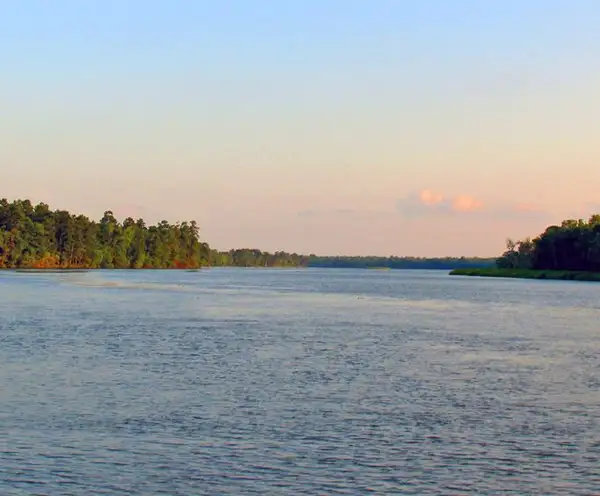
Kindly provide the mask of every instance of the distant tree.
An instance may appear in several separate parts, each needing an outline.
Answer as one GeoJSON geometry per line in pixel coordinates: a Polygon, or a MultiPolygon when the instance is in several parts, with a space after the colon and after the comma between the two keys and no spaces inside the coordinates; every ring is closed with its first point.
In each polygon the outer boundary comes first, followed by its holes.
{"type": "Polygon", "coordinates": [[[594,214],[586,221],[582,219],[569,219],[561,222],[560,226],[556,225],[548,226],[543,233],[533,239],[527,238],[519,242],[507,241],[507,249],[497,261],[498,268],[527,268],[545,270],[600,271],[600,214],[594,214]]]}

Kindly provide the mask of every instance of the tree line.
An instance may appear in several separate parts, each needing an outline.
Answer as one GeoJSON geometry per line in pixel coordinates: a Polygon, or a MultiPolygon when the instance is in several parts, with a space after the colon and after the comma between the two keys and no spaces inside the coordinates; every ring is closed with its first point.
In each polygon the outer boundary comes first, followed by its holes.
{"type": "Polygon", "coordinates": [[[506,251],[497,259],[496,264],[498,268],[545,270],[600,272],[600,215],[594,214],[586,221],[582,219],[575,220],[573,219],[565,220],[559,225],[552,225],[546,228],[544,232],[532,239],[528,238],[519,241],[507,240],[506,251]]]}
{"type": "Polygon", "coordinates": [[[149,226],[141,219],[126,218],[123,222],[119,222],[110,211],[106,211],[99,221],[92,220],[84,215],[71,213],[65,210],[51,210],[47,204],[41,203],[34,205],[28,200],[16,200],[11,202],[3,198],[0,202],[0,268],[197,268],[207,266],[252,266],[285,267],[308,265],[308,257],[281,252],[269,253],[251,249],[240,249],[221,252],[213,249],[199,238],[199,227],[194,220],[174,224],[164,221],[149,226]]]}
{"type": "Polygon", "coordinates": [[[438,270],[450,270],[458,268],[480,268],[494,266],[495,258],[483,258],[451,257],[435,258],[413,257],[397,257],[357,256],[353,257],[349,256],[331,256],[327,257],[311,256],[309,263],[310,267],[353,268],[388,269],[415,269],[438,270]]]}
{"type": "Polygon", "coordinates": [[[114,268],[118,269],[141,268],[197,268],[209,266],[268,267],[386,268],[393,269],[444,269],[482,267],[493,265],[494,259],[470,258],[362,257],[348,257],[305,255],[280,251],[271,253],[249,248],[220,251],[211,248],[208,243],[201,240],[198,225],[194,220],[172,224],[164,220],[154,225],[147,225],[143,219],[126,218],[120,223],[109,209],[97,222],[84,215],[71,213],[65,210],[53,210],[45,203],[32,204],[30,200],[13,200],[1,199],[0,204],[0,268],[114,268]]]}

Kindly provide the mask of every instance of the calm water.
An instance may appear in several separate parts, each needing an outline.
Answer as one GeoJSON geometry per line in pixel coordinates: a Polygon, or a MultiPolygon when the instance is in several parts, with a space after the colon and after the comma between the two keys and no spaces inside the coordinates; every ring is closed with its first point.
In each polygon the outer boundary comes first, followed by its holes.
{"type": "Polygon", "coordinates": [[[600,284],[459,278],[441,272],[409,271],[216,269],[197,272],[173,271],[96,272],[61,274],[0,273],[0,494],[56,495],[347,494],[599,494],[600,481],[600,284]]]}

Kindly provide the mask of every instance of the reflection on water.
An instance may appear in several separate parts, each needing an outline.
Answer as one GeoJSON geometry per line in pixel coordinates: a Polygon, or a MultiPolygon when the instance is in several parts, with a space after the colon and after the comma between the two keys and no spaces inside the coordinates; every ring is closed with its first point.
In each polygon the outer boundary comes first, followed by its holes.
{"type": "Polygon", "coordinates": [[[0,494],[366,494],[593,494],[600,486],[600,345],[598,329],[600,285],[550,281],[512,281],[448,277],[445,273],[412,271],[214,269],[197,271],[95,271],[72,273],[0,273],[0,494]]]}

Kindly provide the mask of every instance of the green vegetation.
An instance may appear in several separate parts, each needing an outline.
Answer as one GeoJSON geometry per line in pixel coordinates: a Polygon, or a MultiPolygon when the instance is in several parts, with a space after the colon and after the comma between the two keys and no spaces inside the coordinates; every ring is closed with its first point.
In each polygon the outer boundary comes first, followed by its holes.
{"type": "Polygon", "coordinates": [[[473,269],[452,270],[451,275],[460,275],[494,277],[503,277],[589,281],[600,281],[600,215],[592,215],[587,222],[583,219],[563,221],[560,226],[554,225],[550,226],[542,233],[534,239],[528,238],[518,242],[507,240],[507,249],[496,261],[496,267],[473,269]]]}
{"type": "Polygon", "coordinates": [[[309,261],[309,257],[297,254],[280,251],[273,253],[266,252],[256,249],[235,249],[225,252],[219,252],[212,249],[208,261],[208,265],[215,266],[259,267],[274,267],[283,268],[304,267],[308,266],[309,261]]]}
{"type": "Polygon", "coordinates": [[[310,267],[352,268],[385,269],[428,269],[449,270],[457,268],[477,268],[490,267],[494,266],[495,260],[484,258],[467,258],[463,257],[457,258],[448,257],[444,258],[391,257],[326,257],[310,256],[309,263],[310,267]]]}
{"type": "MultiPolygon", "coordinates": [[[[179,268],[194,269],[211,266],[266,267],[299,267],[393,269],[439,269],[443,270],[489,268],[494,266],[495,259],[477,258],[356,257],[322,257],[314,255],[306,256],[293,253],[280,252],[270,253],[255,249],[238,249],[221,252],[213,249],[199,237],[199,228],[195,221],[172,224],[164,220],[155,225],[147,226],[143,219],[127,218],[120,223],[110,211],[106,211],[99,221],[92,220],[84,215],[74,214],[64,210],[52,210],[44,202],[34,205],[28,200],[17,200],[10,202],[3,198],[0,202],[0,268],[46,270],[112,268],[122,269],[137,268],[179,268]]],[[[515,254],[508,254],[521,263],[525,260],[520,252],[528,245],[521,243],[515,254]]]]}
{"type": "Polygon", "coordinates": [[[550,270],[515,269],[491,267],[493,268],[453,269],[450,273],[452,275],[475,276],[484,277],[499,277],[512,278],[537,279],[587,281],[600,281],[600,272],[568,271],[550,270]]]}
{"type": "Polygon", "coordinates": [[[96,222],[83,215],[76,215],[63,210],[52,210],[45,204],[34,205],[28,200],[16,200],[10,203],[4,198],[0,202],[0,268],[66,269],[101,268],[192,268],[220,265],[286,267],[307,265],[308,257],[280,252],[272,254],[250,249],[243,249],[221,252],[211,249],[209,245],[199,240],[199,229],[195,221],[172,224],[165,221],[148,227],[142,219],[127,218],[121,223],[116,220],[111,211],[106,211],[100,221],[96,222]]]}
{"type": "Polygon", "coordinates": [[[270,253],[255,249],[238,249],[222,252],[213,249],[199,238],[199,229],[195,221],[172,224],[164,221],[148,227],[142,219],[127,218],[119,223],[111,211],[106,211],[100,221],[94,221],[83,215],[76,215],[64,210],[52,210],[44,202],[34,205],[28,200],[17,200],[10,202],[3,198],[0,202],[0,268],[35,269],[46,270],[112,268],[124,269],[133,268],[181,268],[194,269],[209,266],[272,267],[315,267],[393,269],[442,269],[488,267],[494,264],[493,259],[465,258],[363,257],[321,257],[313,255],[307,256],[283,252],[270,253]]]}

